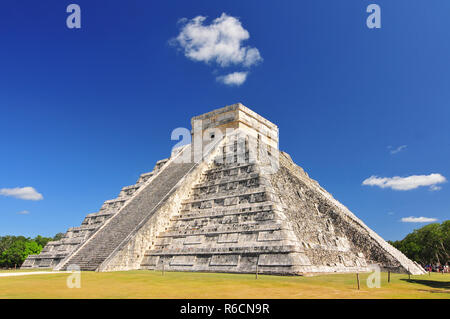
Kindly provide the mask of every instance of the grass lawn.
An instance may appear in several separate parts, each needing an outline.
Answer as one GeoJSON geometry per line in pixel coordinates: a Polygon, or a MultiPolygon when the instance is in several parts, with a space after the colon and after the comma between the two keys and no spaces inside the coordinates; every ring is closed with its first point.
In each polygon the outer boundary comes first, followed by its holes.
{"type": "Polygon", "coordinates": [[[67,288],[66,283],[69,273],[60,273],[11,277],[0,277],[0,298],[190,298],[323,298],[445,298],[450,299],[450,274],[435,274],[419,276],[412,276],[410,281],[407,275],[399,274],[391,274],[391,282],[387,284],[387,273],[381,273],[381,288],[368,288],[366,284],[367,274],[360,274],[361,290],[357,290],[356,274],[339,274],[321,275],[309,277],[292,277],[260,275],[256,281],[254,275],[238,274],[167,272],[163,275],[158,271],[136,271],[100,273],[86,272],[81,272],[81,288],[67,288]]]}

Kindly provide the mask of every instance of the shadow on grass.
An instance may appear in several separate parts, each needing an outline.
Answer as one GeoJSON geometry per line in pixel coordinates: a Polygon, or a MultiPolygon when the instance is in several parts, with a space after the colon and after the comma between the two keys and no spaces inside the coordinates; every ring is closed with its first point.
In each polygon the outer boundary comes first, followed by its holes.
{"type": "Polygon", "coordinates": [[[432,288],[449,289],[450,289],[450,282],[430,280],[410,279],[400,279],[407,282],[412,283],[420,284],[428,286],[432,288]]]}

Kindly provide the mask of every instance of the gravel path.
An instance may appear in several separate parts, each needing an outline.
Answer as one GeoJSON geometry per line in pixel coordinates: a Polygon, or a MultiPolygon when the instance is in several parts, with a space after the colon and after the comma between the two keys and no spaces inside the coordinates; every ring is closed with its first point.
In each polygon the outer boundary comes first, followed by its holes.
{"type": "Polygon", "coordinates": [[[18,276],[33,275],[50,274],[55,274],[64,273],[68,273],[66,272],[55,272],[47,271],[49,272],[42,271],[44,272],[25,272],[7,273],[0,273],[0,277],[18,276]]]}

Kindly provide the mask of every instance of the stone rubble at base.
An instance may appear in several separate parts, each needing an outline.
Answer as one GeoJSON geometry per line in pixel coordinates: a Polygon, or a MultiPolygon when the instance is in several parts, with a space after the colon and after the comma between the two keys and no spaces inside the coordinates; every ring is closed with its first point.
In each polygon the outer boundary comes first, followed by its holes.
{"type": "Polygon", "coordinates": [[[377,264],[384,270],[415,274],[425,274],[423,269],[385,241],[322,188],[294,163],[288,154],[278,150],[278,127],[239,103],[192,118],[193,142],[172,153],[170,158],[158,162],[152,172],[141,175],[136,184],[123,188],[116,199],[105,201],[99,212],[87,215],[81,226],[70,228],[61,240],[48,243],[40,255],[29,256],[21,268],[51,268],[64,271],[69,265],[78,265],[82,270],[111,271],[138,269],[153,269],[175,271],[254,273],[297,275],[312,273],[353,272],[368,272],[371,264],[377,264]],[[206,141],[196,142],[195,129],[202,135],[210,136],[213,147],[202,155],[203,161],[193,161],[196,146],[206,141]],[[223,139],[214,134],[214,129],[224,134],[223,139]],[[235,129],[234,134],[228,134],[230,129],[235,129]],[[188,158],[188,162],[179,159],[188,158]]]}

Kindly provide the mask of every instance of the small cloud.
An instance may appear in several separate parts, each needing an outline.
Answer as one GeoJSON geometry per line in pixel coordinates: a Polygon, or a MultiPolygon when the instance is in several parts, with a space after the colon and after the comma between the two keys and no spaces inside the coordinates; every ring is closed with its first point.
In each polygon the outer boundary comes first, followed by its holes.
{"type": "Polygon", "coordinates": [[[21,188],[17,187],[18,188],[4,188],[0,189],[0,195],[8,197],[12,197],[24,200],[29,200],[38,201],[43,199],[43,195],[39,193],[32,187],[25,187],[21,188]]]}
{"type": "Polygon", "coordinates": [[[430,191],[438,191],[442,189],[442,187],[440,186],[433,185],[430,187],[430,191]]]}
{"type": "Polygon", "coordinates": [[[402,222],[409,223],[426,223],[438,221],[437,220],[436,218],[420,217],[415,217],[411,216],[409,217],[405,217],[401,219],[402,222]]]}
{"type": "Polygon", "coordinates": [[[22,210],[24,211],[17,212],[17,214],[22,215],[26,215],[30,214],[30,212],[26,210],[22,210]]]}
{"type": "Polygon", "coordinates": [[[186,24],[188,21],[188,19],[184,17],[182,18],[180,18],[177,22],[177,24],[186,24]]]}
{"type": "Polygon", "coordinates": [[[407,145],[402,145],[396,148],[392,148],[392,146],[388,146],[388,149],[390,149],[390,154],[396,154],[406,149],[407,147],[407,145]]]}
{"type": "Polygon", "coordinates": [[[388,215],[394,215],[396,213],[392,212],[388,212],[388,215]]]}
{"type": "Polygon", "coordinates": [[[415,189],[422,186],[430,186],[430,190],[439,190],[435,188],[441,188],[435,185],[440,184],[446,182],[446,178],[440,174],[431,174],[427,175],[414,175],[406,177],[401,177],[397,176],[391,177],[382,177],[372,176],[368,178],[363,181],[362,185],[369,186],[377,186],[381,188],[390,188],[394,190],[401,190],[403,191],[415,189]]]}
{"type": "Polygon", "coordinates": [[[248,73],[249,72],[235,72],[222,76],[216,77],[216,80],[230,86],[239,86],[243,84],[246,80],[248,73]]]}

